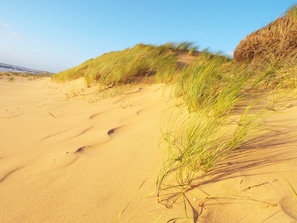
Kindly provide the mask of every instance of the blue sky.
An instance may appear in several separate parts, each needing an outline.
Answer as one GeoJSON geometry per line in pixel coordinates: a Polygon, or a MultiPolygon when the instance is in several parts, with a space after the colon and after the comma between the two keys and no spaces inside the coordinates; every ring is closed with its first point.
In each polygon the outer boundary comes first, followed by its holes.
{"type": "Polygon", "coordinates": [[[215,52],[219,51],[231,55],[239,42],[247,35],[266,25],[285,13],[288,8],[297,3],[297,1],[287,0],[176,0],[49,0],[0,0],[0,62],[53,72],[61,71],[80,64],[89,59],[107,52],[121,50],[142,43],[159,45],[168,42],[176,42],[189,41],[193,42],[201,49],[207,48],[215,52]]]}

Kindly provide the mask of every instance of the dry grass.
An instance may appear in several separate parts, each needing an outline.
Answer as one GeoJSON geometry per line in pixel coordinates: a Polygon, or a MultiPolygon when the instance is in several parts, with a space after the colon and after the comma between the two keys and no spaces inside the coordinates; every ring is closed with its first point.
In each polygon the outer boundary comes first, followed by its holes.
{"type": "Polygon", "coordinates": [[[265,61],[273,61],[296,60],[297,50],[297,41],[296,37],[297,33],[297,6],[295,5],[289,9],[283,17],[280,17],[273,22],[262,28],[252,33],[240,42],[236,49],[234,53],[234,59],[238,62],[251,61],[251,60],[255,63],[259,64],[265,61]]]}

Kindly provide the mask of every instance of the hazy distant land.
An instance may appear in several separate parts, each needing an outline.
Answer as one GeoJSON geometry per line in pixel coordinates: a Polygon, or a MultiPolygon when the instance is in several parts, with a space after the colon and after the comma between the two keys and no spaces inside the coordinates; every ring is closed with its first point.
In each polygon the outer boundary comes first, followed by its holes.
{"type": "Polygon", "coordinates": [[[19,73],[19,72],[21,73],[26,72],[24,73],[39,74],[49,74],[49,72],[45,71],[38,70],[29,68],[22,67],[8,64],[2,63],[0,63],[0,72],[15,72],[19,73]]]}

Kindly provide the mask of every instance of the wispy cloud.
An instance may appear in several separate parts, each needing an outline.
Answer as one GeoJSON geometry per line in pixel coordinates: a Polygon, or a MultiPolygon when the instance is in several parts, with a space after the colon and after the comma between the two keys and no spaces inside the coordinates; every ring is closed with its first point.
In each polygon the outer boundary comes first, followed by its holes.
{"type": "Polygon", "coordinates": [[[0,26],[4,27],[5,28],[9,28],[10,27],[9,24],[8,24],[4,22],[0,21],[0,26]]]}
{"type": "Polygon", "coordinates": [[[3,36],[4,36],[15,39],[22,39],[22,36],[18,33],[12,30],[11,26],[7,23],[2,21],[0,21],[0,28],[3,27],[1,28],[6,28],[1,30],[0,31],[0,35],[3,36]]]}
{"type": "Polygon", "coordinates": [[[13,38],[20,39],[22,38],[22,36],[15,32],[11,32],[10,31],[9,36],[13,38]]]}
{"type": "Polygon", "coordinates": [[[206,36],[205,33],[199,32],[196,34],[198,38],[204,38],[206,36]]]}

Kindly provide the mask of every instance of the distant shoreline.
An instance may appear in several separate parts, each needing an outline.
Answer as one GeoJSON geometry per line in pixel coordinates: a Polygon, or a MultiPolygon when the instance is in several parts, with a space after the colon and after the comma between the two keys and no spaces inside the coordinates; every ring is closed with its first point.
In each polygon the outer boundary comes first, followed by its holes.
{"type": "Polygon", "coordinates": [[[50,72],[38,70],[33,69],[29,68],[22,67],[8,64],[2,63],[0,63],[0,72],[6,72],[23,73],[40,74],[51,74],[50,72]]]}

